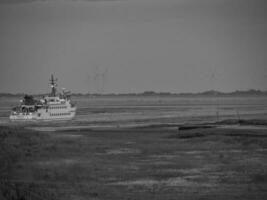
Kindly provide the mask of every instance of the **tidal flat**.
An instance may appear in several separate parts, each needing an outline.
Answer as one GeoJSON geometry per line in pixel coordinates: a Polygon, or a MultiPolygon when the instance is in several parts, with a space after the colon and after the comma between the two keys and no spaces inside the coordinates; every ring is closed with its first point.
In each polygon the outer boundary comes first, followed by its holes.
{"type": "Polygon", "coordinates": [[[241,129],[221,126],[199,127],[178,130],[178,127],[172,126],[156,125],[158,126],[128,127],[105,128],[99,129],[95,128],[48,131],[40,131],[28,129],[21,126],[0,126],[0,174],[1,182],[0,199],[8,200],[12,198],[17,199],[21,198],[28,199],[82,200],[89,199],[142,199],[146,200],[155,199],[265,199],[267,194],[267,131],[263,128],[257,128],[241,129]]]}

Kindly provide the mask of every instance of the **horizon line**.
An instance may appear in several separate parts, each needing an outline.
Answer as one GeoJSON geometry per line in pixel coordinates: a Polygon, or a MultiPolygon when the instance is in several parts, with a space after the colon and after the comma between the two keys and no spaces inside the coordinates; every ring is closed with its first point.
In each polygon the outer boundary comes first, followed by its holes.
{"type": "MultiPolygon", "coordinates": [[[[96,92],[86,92],[88,93],[82,92],[72,92],[72,95],[96,95],[100,96],[117,95],[164,95],[216,95],[214,94],[221,95],[241,94],[267,94],[267,90],[255,89],[249,89],[245,90],[236,90],[228,92],[224,92],[217,90],[206,90],[199,92],[162,92],[164,91],[159,92],[151,90],[147,90],[142,92],[110,92],[106,93],[96,92]]],[[[30,93],[22,92],[18,93],[14,92],[0,92],[0,96],[9,95],[15,95],[13,96],[20,95],[24,95],[28,94],[33,95],[42,95],[49,94],[49,92],[43,93],[30,93]]]]}

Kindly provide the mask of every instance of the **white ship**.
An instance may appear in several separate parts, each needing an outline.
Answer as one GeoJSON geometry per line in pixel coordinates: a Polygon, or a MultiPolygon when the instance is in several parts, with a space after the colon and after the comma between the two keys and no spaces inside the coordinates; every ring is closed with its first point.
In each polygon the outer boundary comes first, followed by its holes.
{"type": "Polygon", "coordinates": [[[75,117],[76,111],[76,106],[71,102],[70,97],[70,92],[63,91],[60,95],[59,93],[58,95],[56,87],[57,86],[56,82],[57,80],[51,75],[50,83],[52,90],[50,94],[46,96],[39,100],[34,99],[33,96],[25,95],[23,101],[22,99],[20,105],[13,108],[10,115],[9,119],[13,121],[22,120],[28,121],[35,120],[52,120],[50,121],[59,120],[69,120],[75,117]]]}

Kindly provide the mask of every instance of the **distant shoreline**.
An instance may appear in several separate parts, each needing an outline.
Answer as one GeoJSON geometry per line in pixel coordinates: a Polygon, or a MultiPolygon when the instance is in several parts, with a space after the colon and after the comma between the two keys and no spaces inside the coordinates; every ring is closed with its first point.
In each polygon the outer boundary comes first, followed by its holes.
{"type": "MultiPolygon", "coordinates": [[[[232,92],[223,92],[212,90],[196,93],[181,93],[161,92],[147,91],[140,93],[107,93],[103,94],[99,93],[73,93],[72,96],[85,96],[91,97],[89,96],[110,97],[123,97],[127,96],[132,97],[136,97],[134,96],[141,97],[194,97],[209,96],[213,97],[218,96],[223,96],[227,97],[227,96],[231,97],[238,96],[267,96],[267,91],[265,91],[250,89],[252,90],[239,90],[232,92]]],[[[23,96],[27,93],[0,93],[0,97],[12,97],[23,96]]],[[[42,96],[47,94],[32,94],[30,95],[37,96],[42,96]]]]}

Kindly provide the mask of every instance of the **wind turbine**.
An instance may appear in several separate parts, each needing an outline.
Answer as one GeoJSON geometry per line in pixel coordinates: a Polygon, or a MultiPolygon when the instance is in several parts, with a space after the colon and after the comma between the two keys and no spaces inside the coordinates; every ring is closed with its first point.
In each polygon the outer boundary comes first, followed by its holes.
{"type": "Polygon", "coordinates": [[[101,72],[97,66],[96,66],[94,70],[93,79],[96,86],[96,89],[97,93],[103,93],[104,91],[104,87],[105,89],[106,84],[108,69],[106,68],[101,72]]]}

